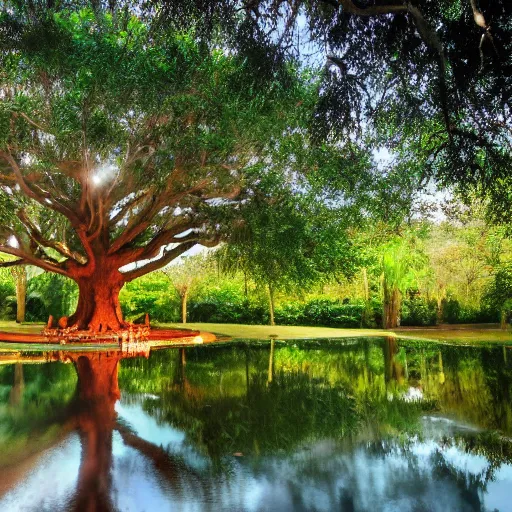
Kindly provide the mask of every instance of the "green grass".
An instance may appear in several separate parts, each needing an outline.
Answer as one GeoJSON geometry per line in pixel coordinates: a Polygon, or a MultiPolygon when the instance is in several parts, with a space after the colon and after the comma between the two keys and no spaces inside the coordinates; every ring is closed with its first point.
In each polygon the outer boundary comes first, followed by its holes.
{"type": "Polygon", "coordinates": [[[276,335],[280,339],[319,338],[352,337],[385,336],[390,334],[386,331],[374,329],[344,329],[320,327],[285,326],[252,325],[230,324],[198,323],[190,323],[184,324],[179,323],[175,324],[158,324],[162,327],[177,328],[185,328],[211,332],[236,338],[257,339],[268,339],[270,335],[276,335]]]}
{"type": "Polygon", "coordinates": [[[438,341],[487,342],[512,342],[512,332],[487,327],[483,328],[459,329],[449,328],[414,329],[398,329],[394,331],[379,329],[351,329],[316,327],[290,326],[247,325],[233,324],[193,323],[178,324],[162,324],[162,327],[177,328],[186,328],[212,332],[216,334],[229,336],[235,338],[258,339],[268,339],[270,335],[276,335],[281,340],[307,338],[340,338],[349,337],[396,336],[406,339],[426,339],[438,341]]]}
{"type": "Polygon", "coordinates": [[[41,332],[46,325],[43,323],[27,323],[19,324],[13,321],[8,321],[0,320],[0,331],[4,331],[16,333],[35,333],[37,334],[41,332]]]}

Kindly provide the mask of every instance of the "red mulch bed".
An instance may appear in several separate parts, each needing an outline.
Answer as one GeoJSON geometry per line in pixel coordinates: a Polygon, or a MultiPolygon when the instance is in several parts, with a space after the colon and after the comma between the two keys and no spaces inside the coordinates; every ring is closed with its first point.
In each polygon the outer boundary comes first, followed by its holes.
{"type": "MultiPolygon", "coordinates": [[[[41,333],[16,333],[0,331],[0,342],[51,344],[59,343],[60,338],[68,343],[115,343],[121,340],[112,334],[106,333],[99,333],[92,337],[87,331],[83,331],[83,338],[78,340],[80,333],[75,332],[70,336],[48,336],[41,333]]],[[[151,329],[149,335],[142,341],[163,340],[169,340],[179,338],[193,338],[200,335],[200,331],[169,329],[151,329]]]]}

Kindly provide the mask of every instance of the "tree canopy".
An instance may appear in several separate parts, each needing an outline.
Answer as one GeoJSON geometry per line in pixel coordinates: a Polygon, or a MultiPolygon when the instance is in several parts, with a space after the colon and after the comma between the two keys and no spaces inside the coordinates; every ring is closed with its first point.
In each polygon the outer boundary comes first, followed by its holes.
{"type": "Polygon", "coordinates": [[[166,2],[159,15],[168,22],[183,12],[193,13],[194,23],[207,31],[214,19],[224,20],[224,30],[229,33],[234,22],[246,28],[251,44],[245,41],[237,46],[241,52],[260,47],[258,42],[265,37],[274,44],[274,50],[266,53],[268,66],[272,67],[283,54],[297,56],[323,66],[321,87],[313,121],[318,137],[325,139],[364,137],[372,146],[389,148],[404,171],[424,184],[431,178],[443,185],[453,186],[463,193],[474,190],[491,199],[491,212],[495,220],[510,221],[510,166],[512,121],[510,117],[512,78],[512,5],[506,0],[418,0],[403,3],[390,0],[324,0],[317,2],[302,0],[258,0],[239,4],[226,0],[204,3],[191,0],[184,2],[166,2]]]}
{"type": "MultiPolygon", "coordinates": [[[[2,221],[0,250],[18,258],[6,265],[28,263],[75,279],[83,289],[93,279],[108,280],[118,288],[125,282],[163,266],[198,243],[205,245],[217,244],[236,215],[236,204],[250,199],[258,185],[258,176],[265,171],[265,157],[281,137],[299,123],[308,87],[290,65],[282,69],[280,79],[267,82],[263,89],[245,61],[218,48],[202,47],[192,33],[151,29],[133,14],[122,19],[85,9],[78,11],[62,11],[17,28],[17,38],[2,51],[0,168],[2,221]]],[[[93,323],[94,312],[85,307],[78,324],[93,323]]],[[[102,327],[116,327],[121,320],[113,315],[102,327]]],[[[97,303],[113,301],[111,297],[95,298],[97,303]]]]}

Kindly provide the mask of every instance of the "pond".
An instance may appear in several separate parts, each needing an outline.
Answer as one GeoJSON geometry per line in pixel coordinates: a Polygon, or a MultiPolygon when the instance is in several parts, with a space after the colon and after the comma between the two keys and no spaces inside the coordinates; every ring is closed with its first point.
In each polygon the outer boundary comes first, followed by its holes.
{"type": "Polygon", "coordinates": [[[0,358],[0,490],[0,511],[114,510],[125,511],[209,510],[258,511],[367,511],[503,511],[512,510],[512,351],[502,346],[464,347],[390,338],[238,343],[152,351],[148,357],[130,357],[115,351],[91,352],[4,353],[0,358]]]}

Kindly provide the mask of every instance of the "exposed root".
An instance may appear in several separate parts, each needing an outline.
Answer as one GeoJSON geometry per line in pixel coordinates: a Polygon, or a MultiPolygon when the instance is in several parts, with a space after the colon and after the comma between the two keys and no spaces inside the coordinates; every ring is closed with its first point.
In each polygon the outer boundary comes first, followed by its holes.
{"type": "Polygon", "coordinates": [[[147,340],[150,332],[150,327],[147,325],[135,325],[123,321],[122,328],[105,330],[99,329],[94,329],[95,325],[90,325],[90,330],[80,330],[77,324],[63,328],[52,328],[46,327],[43,331],[43,335],[62,344],[69,342],[88,342],[92,341],[103,342],[116,342],[120,343],[133,342],[143,342],[147,340]]]}

